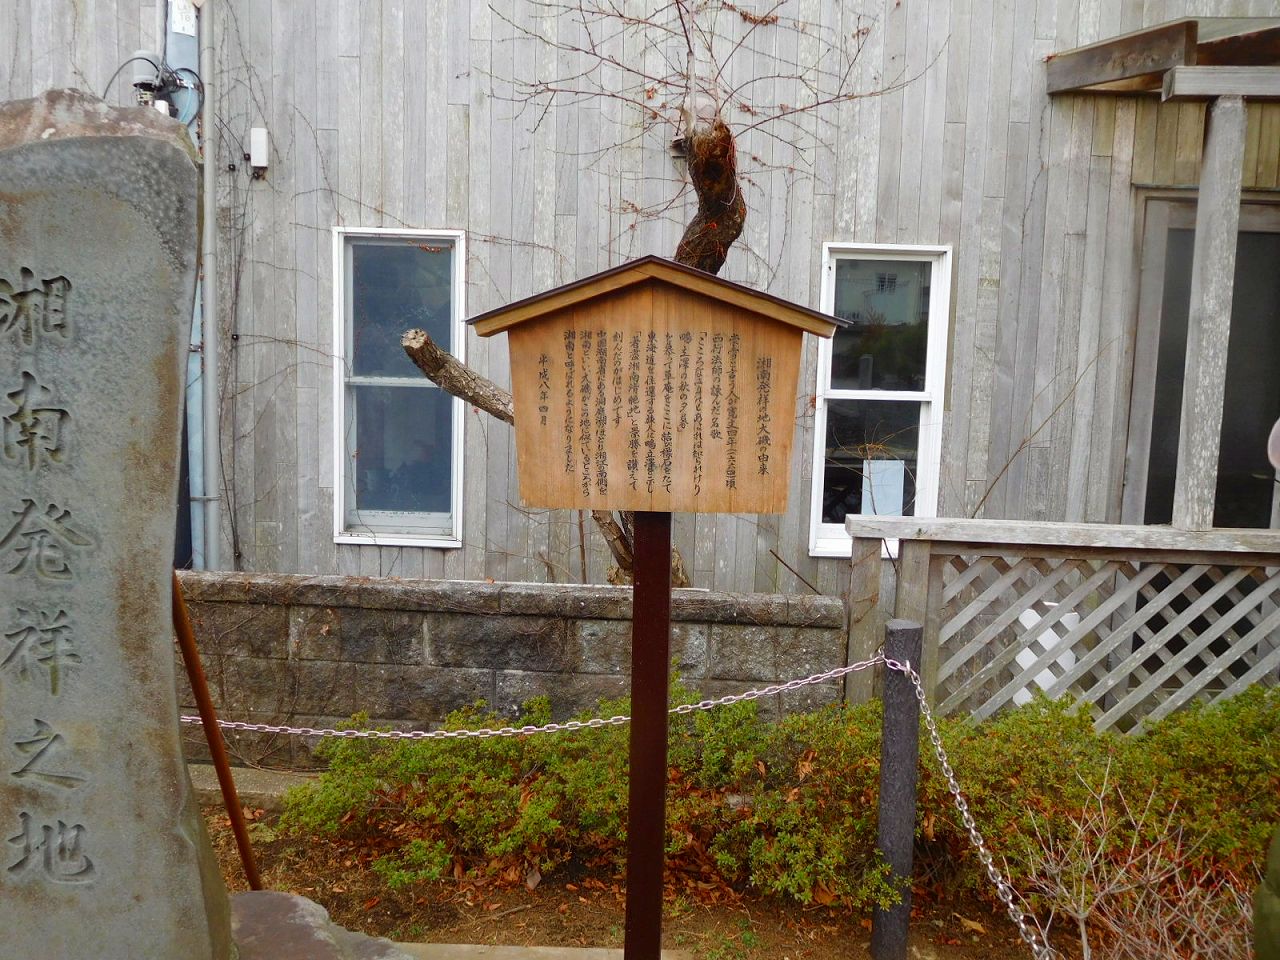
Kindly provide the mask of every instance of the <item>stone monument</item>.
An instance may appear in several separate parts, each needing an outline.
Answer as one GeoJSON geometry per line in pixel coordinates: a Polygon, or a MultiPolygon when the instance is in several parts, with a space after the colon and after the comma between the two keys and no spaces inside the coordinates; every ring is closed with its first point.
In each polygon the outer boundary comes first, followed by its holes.
{"type": "Polygon", "coordinates": [[[176,715],[170,598],[185,353],[197,271],[199,204],[198,159],[182,126],[152,110],[113,108],[83,93],[66,90],[0,106],[0,831],[0,955],[28,960],[222,960],[232,956],[228,902],[182,760],[176,715]]]}
{"type": "Polygon", "coordinates": [[[180,749],[174,669],[171,593],[183,382],[197,268],[198,158],[183,126],[150,109],[117,109],[77,90],[61,90],[0,106],[0,852],[0,958],[29,960],[412,960],[388,941],[343,930],[317,905],[297,895],[259,891],[228,898],[203,825],[180,749]]]}

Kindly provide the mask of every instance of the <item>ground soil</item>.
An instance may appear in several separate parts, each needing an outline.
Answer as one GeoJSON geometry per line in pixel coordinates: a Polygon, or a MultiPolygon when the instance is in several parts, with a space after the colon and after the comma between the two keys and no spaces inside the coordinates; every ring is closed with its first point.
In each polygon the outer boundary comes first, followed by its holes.
{"type": "MultiPolygon", "coordinates": [[[[252,843],[266,889],[295,892],[318,902],[345,928],[411,942],[621,947],[624,919],[622,878],[571,871],[539,879],[532,891],[524,883],[505,889],[461,880],[418,885],[391,891],[356,852],[312,838],[301,840],[278,835],[272,815],[250,809],[252,843]]],[[[834,907],[802,906],[718,891],[703,897],[669,894],[664,911],[664,947],[685,949],[697,960],[844,960],[868,956],[870,919],[834,907]]],[[[1009,921],[978,900],[945,901],[929,895],[918,897],[912,920],[912,956],[940,960],[1030,957],[1009,921]]],[[[228,887],[233,891],[247,889],[226,811],[210,806],[204,814],[228,887]]]]}

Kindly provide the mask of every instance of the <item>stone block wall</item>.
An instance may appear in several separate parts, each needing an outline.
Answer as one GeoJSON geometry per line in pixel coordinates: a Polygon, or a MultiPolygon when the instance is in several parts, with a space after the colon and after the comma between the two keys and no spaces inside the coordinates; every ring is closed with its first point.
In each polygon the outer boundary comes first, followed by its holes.
{"type": "MultiPolygon", "coordinates": [[[[522,702],[536,695],[549,696],[556,720],[596,707],[596,701],[629,693],[631,594],[629,588],[225,573],[184,572],[181,579],[210,687],[221,718],[298,726],[332,726],[361,711],[374,723],[404,729],[431,729],[453,710],[483,700],[503,715],[514,716],[522,702]]],[[[721,594],[679,589],[673,593],[672,660],[684,681],[710,698],[825,671],[845,663],[846,627],[843,601],[831,597],[721,594]]],[[[259,765],[296,768],[313,765],[314,740],[277,735],[227,733],[232,757],[259,765]]],[[[842,698],[839,681],[812,685],[761,704],[767,712],[807,709],[842,698]]],[[[189,756],[206,754],[199,726],[186,726],[183,733],[189,756]]],[[[194,701],[179,663],[181,712],[195,714],[194,701]]]]}

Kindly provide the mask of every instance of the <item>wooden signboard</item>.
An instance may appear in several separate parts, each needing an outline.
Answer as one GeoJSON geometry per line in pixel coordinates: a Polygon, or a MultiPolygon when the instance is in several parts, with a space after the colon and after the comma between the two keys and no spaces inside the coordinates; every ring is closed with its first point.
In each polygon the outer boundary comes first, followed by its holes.
{"type": "Polygon", "coordinates": [[[671,582],[671,513],[676,512],[780,512],[785,509],[802,332],[831,337],[837,320],[660,258],[647,257],[472,319],[478,335],[509,334],[521,500],[531,507],[635,510],[631,728],[624,960],[659,960],[661,944],[671,582]]]}
{"type": "Polygon", "coordinates": [[[802,336],[805,331],[831,337],[834,319],[657,257],[648,257],[473,319],[481,336],[506,330],[510,340],[520,496],[531,507],[678,512],[776,513],[785,510],[802,336]]]}

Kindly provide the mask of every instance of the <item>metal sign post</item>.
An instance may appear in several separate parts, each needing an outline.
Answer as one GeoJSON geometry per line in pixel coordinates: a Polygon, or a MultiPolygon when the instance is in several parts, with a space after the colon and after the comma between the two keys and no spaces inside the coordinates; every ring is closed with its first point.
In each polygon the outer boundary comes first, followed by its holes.
{"type": "Polygon", "coordinates": [[[629,750],[630,778],[629,785],[624,960],[658,960],[661,946],[665,829],[665,788],[667,780],[667,754],[671,587],[671,513],[640,512],[635,515],[632,668],[631,681],[632,715],[629,750]]]}

